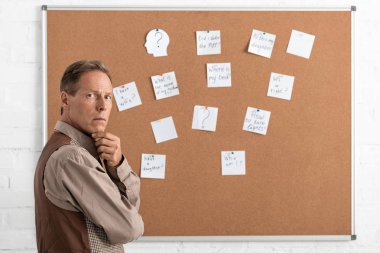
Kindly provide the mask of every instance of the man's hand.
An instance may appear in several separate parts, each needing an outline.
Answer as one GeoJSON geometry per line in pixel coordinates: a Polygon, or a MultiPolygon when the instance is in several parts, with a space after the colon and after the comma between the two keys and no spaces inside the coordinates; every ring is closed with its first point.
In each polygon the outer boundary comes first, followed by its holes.
{"type": "Polygon", "coordinates": [[[106,132],[98,132],[92,134],[92,138],[95,140],[95,144],[100,158],[107,161],[107,165],[111,167],[115,167],[119,165],[121,161],[122,157],[121,147],[120,140],[118,137],[110,133],[106,132]]]}

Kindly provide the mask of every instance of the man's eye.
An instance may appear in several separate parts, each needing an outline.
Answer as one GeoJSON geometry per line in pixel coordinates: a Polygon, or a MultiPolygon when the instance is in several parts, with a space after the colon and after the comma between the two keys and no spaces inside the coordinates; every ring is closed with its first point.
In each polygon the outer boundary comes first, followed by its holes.
{"type": "Polygon", "coordinates": [[[107,100],[111,100],[112,98],[112,96],[108,95],[106,95],[105,98],[107,100]]]}
{"type": "Polygon", "coordinates": [[[86,97],[91,99],[96,97],[95,94],[91,93],[89,93],[89,95],[88,93],[86,97]]]}

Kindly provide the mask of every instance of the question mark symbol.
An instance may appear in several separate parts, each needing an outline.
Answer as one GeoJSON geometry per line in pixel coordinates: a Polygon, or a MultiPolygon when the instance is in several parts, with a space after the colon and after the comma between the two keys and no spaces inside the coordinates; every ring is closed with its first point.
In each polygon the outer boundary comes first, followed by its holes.
{"type": "Polygon", "coordinates": [[[159,38],[156,43],[157,43],[157,47],[159,47],[159,45],[158,45],[160,40],[161,40],[163,36],[161,32],[157,29],[156,31],[158,32],[155,33],[155,37],[156,39],[158,34],[159,36],[158,35],[159,38]]]}
{"type": "Polygon", "coordinates": [[[136,96],[134,92],[132,95],[131,93],[131,97],[128,99],[128,102],[133,102],[133,101],[136,96]]]}
{"type": "Polygon", "coordinates": [[[207,107],[204,107],[203,113],[202,116],[206,116],[202,121],[202,128],[206,127],[204,125],[206,119],[209,118],[210,114],[210,112],[207,107]]]}

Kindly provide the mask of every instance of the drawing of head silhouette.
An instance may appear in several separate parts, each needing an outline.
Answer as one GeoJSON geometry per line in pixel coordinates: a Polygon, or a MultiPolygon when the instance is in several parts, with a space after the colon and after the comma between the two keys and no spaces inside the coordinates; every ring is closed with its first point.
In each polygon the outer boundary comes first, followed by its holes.
{"type": "Polygon", "coordinates": [[[158,28],[152,30],[147,34],[146,38],[146,42],[144,46],[146,47],[148,53],[151,54],[155,57],[167,56],[167,48],[169,44],[169,37],[167,33],[163,30],[158,28]]]}

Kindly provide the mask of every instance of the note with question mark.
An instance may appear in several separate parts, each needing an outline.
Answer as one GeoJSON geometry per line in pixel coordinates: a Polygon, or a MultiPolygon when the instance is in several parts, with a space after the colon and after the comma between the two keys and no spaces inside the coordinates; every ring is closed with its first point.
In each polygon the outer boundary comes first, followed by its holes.
{"type": "Polygon", "coordinates": [[[146,38],[146,42],[144,46],[145,46],[148,53],[149,54],[153,54],[154,58],[155,57],[167,56],[167,50],[170,40],[168,34],[162,29],[157,28],[152,30],[147,34],[146,38]]]}
{"type": "Polygon", "coordinates": [[[158,49],[160,46],[160,39],[161,41],[163,36],[161,31],[157,29],[157,31],[155,33],[155,38],[158,49]]]}
{"type": "Polygon", "coordinates": [[[131,82],[126,84],[113,88],[113,92],[116,103],[119,111],[127,110],[128,109],[135,107],[142,104],[135,82],[131,82]]]}
{"type": "Polygon", "coordinates": [[[285,75],[272,72],[270,78],[270,80],[267,95],[268,96],[282,99],[289,100],[291,99],[292,92],[294,80],[294,76],[285,75]]]}
{"type": "Polygon", "coordinates": [[[198,130],[211,131],[216,131],[217,118],[218,112],[218,108],[214,107],[196,105],[194,108],[192,125],[192,129],[198,130]]]}
{"type": "Polygon", "coordinates": [[[179,90],[174,70],[170,72],[162,74],[164,75],[159,75],[151,76],[151,79],[155,94],[155,96],[157,100],[170,97],[179,95],[179,90]]]}
{"type": "Polygon", "coordinates": [[[164,179],[165,179],[166,156],[167,155],[157,154],[142,154],[141,163],[141,175],[140,173],[141,178],[164,179]]]}
{"type": "Polygon", "coordinates": [[[222,151],[221,154],[222,171],[222,175],[244,175],[246,174],[245,161],[245,151],[222,151]]]}
{"type": "Polygon", "coordinates": [[[221,54],[221,39],[220,30],[212,31],[207,30],[209,31],[198,31],[196,32],[197,44],[197,55],[210,55],[221,54]]]}

